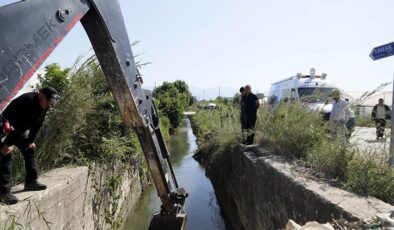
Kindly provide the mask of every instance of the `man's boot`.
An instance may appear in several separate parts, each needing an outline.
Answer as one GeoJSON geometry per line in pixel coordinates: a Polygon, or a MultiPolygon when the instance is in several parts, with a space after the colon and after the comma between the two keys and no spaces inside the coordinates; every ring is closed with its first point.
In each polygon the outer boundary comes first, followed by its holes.
{"type": "Polygon", "coordinates": [[[48,187],[44,184],[40,183],[36,181],[32,181],[34,182],[26,182],[25,185],[24,190],[27,191],[35,191],[44,190],[48,187]]]}
{"type": "Polygon", "coordinates": [[[17,197],[11,193],[7,193],[5,194],[0,194],[0,203],[6,204],[9,205],[15,204],[19,201],[17,197]]]}

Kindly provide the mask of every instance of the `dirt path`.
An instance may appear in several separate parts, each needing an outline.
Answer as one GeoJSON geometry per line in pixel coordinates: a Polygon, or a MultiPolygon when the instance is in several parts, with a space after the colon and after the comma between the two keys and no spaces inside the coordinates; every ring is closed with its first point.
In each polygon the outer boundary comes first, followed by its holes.
{"type": "Polygon", "coordinates": [[[386,153],[390,152],[389,151],[390,145],[390,129],[386,129],[385,136],[385,140],[376,140],[376,128],[356,127],[354,132],[350,141],[351,143],[355,143],[360,149],[367,153],[372,153],[376,151],[380,151],[379,152],[383,151],[386,153]]]}

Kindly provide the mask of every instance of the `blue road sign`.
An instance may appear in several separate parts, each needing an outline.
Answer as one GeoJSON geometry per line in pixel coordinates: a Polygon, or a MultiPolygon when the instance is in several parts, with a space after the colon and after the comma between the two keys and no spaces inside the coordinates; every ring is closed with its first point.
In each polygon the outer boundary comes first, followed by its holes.
{"type": "Polygon", "coordinates": [[[394,42],[393,42],[380,46],[374,48],[371,53],[370,56],[373,60],[376,60],[388,57],[394,55],[394,42]]]}

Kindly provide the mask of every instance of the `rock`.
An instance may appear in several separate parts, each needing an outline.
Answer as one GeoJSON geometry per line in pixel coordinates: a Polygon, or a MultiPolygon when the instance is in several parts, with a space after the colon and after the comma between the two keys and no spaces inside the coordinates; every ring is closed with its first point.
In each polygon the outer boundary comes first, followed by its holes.
{"type": "Polygon", "coordinates": [[[303,226],[300,230],[334,230],[334,229],[331,224],[328,223],[324,224],[320,224],[316,222],[309,222],[303,226]]]}
{"type": "Polygon", "coordinates": [[[324,224],[320,224],[317,222],[309,222],[302,226],[299,225],[292,220],[290,219],[286,225],[286,230],[334,230],[334,229],[331,224],[328,223],[324,224]]]}
{"type": "Polygon", "coordinates": [[[380,219],[380,221],[384,227],[394,228],[394,225],[393,212],[389,212],[391,213],[379,213],[375,215],[380,219]]]}
{"type": "Polygon", "coordinates": [[[286,230],[298,230],[302,227],[301,226],[297,224],[297,223],[290,219],[286,225],[286,230]]]}

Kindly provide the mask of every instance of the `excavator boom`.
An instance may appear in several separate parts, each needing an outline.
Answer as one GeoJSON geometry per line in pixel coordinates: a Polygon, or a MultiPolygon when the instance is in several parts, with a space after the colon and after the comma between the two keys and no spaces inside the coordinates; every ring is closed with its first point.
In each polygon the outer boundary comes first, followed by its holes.
{"type": "Polygon", "coordinates": [[[81,22],[90,40],[98,60],[118,104],[126,125],[135,129],[142,147],[152,177],[162,204],[161,212],[155,214],[151,222],[150,229],[184,229],[186,218],[184,210],[184,204],[187,194],[184,189],[179,188],[169,160],[169,155],[159,127],[159,119],[151,95],[141,88],[141,83],[137,77],[139,73],[135,64],[121,10],[118,1],[98,0],[26,0],[0,7],[0,112],[2,112],[12,99],[19,91],[77,22],[81,22]]]}

